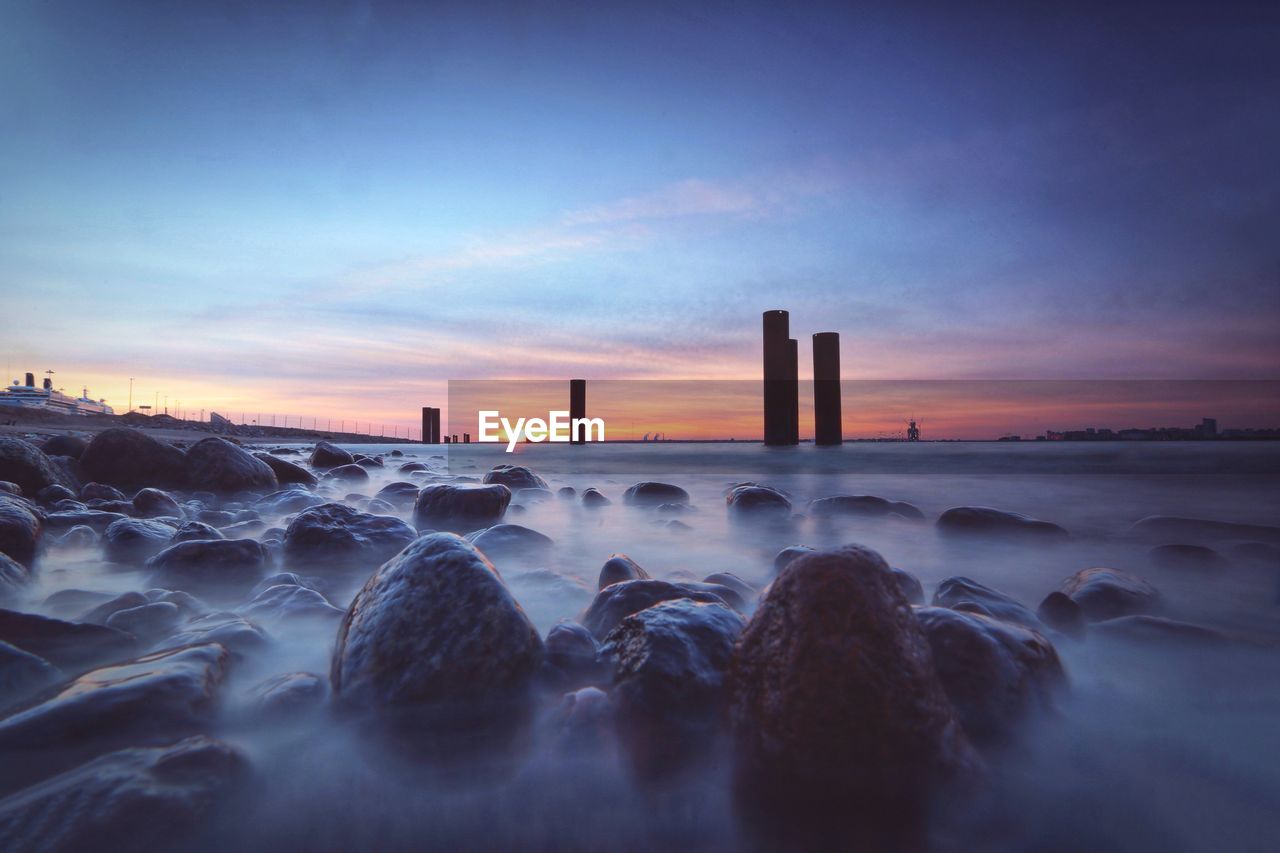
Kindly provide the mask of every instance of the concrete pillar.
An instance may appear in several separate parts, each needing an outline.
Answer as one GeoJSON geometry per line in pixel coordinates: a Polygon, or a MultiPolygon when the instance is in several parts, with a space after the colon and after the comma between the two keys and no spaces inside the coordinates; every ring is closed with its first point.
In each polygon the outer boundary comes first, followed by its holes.
{"type": "Polygon", "coordinates": [[[783,309],[763,312],[763,385],[764,441],[766,445],[784,445],[790,443],[790,425],[787,417],[788,405],[788,376],[795,376],[789,372],[789,313],[783,309]]]}
{"type": "Polygon", "coordinates": [[[815,445],[838,445],[842,443],[842,425],[840,371],[839,334],[832,331],[813,334],[813,352],[815,445]]]}
{"type": "Polygon", "coordinates": [[[570,379],[570,397],[569,410],[571,435],[571,444],[585,444],[582,432],[573,429],[573,422],[586,417],[586,379],[570,379]]]}

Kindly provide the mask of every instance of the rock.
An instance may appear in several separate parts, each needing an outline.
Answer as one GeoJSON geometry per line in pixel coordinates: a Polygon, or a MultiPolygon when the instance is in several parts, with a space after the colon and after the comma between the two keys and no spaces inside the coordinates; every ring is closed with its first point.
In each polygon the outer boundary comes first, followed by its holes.
{"type": "Polygon", "coordinates": [[[189,838],[203,827],[218,805],[241,787],[247,772],[247,761],[230,746],[204,737],[193,737],[168,746],[130,748],[114,752],[0,800],[0,848],[10,851],[141,851],[189,849],[189,838]]]}
{"type": "Polygon", "coordinates": [[[1209,627],[1147,614],[1136,614],[1098,621],[1093,626],[1093,632],[1110,638],[1136,642],[1161,644],[1180,643],[1195,645],[1227,643],[1233,642],[1224,633],[1209,627]]]}
{"type": "Polygon", "coordinates": [[[1244,542],[1230,547],[1230,553],[1233,558],[1240,561],[1262,565],[1280,566],[1280,546],[1259,542],[1244,542]]]}
{"type": "Polygon", "coordinates": [[[145,593],[146,598],[151,602],[170,603],[178,607],[184,618],[193,618],[207,614],[210,610],[209,606],[201,600],[182,590],[169,590],[161,588],[154,588],[145,593]]]}
{"type": "Polygon", "coordinates": [[[42,490],[52,485],[60,485],[74,490],[75,484],[67,473],[54,464],[40,449],[25,440],[8,436],[0,436],[0,480],[14,483],[20,487],[23,495],[36,495],[42,490]]]}
{"type": "Polygon", "coordinates": [[[900,568],[891,567],[891,571],[900,588],[908,602],[914,605],[922,605],[925,601],[923,586],[919,580],[912,574],[900,568]]]}
{"type": "Polygon", "coordinates": [[[83,504],[75,501],[60,501],[57,506],[57,510],[88,509],[106,512],[119,513],[123,515],[132,516],[135,511],[133,504],[128,501],[93,500],[83,504]]]}
{"type": "Polygon", "coordinates": [[[30,583],[31,576],[27,568],[17,562],[4,553],[0,552],[0,603],[10,602],[20,597],[30,583]]]}
{"type": "Polygon", "coordinates": [[[55,617],[64,618],[74,617],[116,597],[109,593],[72,588],[58,591],[49,595],[41,604],[41,609],[47,611],[55,617]]]}
{"type": "Polygon", "coordinates": [[[384,501],[399,510],[407,510],[412,508],[415,503],[420,489],[417,484],[403,481],[389,483],[378,491],[374,498],[384,501]]]}
{"type": "Polygon", "coordinates": [[[724,683],[736,641],[744,626],[741,616],[722,604],[702,603],[682,599],[663,602],[624,618],[609,635],[601,652],[615,661],[614,684],[611,693],[618,733],[633,770],[644,780],[664,777],[679,771],[707,753],[720,733],[725,702],[724,683]]]}
{"type": "Polygon", "coordinates": [[[176,532],[175,528],[160,521],[124,518],[109,524],[104,533],[104,556],[108,561],[124,564],[141,564],[167,547],[176,532]]]}
{"type": "Polygon", "coordinates": [[[77,436],[64,434],[51,437],[42,444],[40,449],[47,457],[61,456],[79,460],[88,445],[88,441],[77,436]]]}
{"type": "Polygon", "coordinates": [[[9,643],[0,641],[0,712],[59,680],[62,676],[58,669],[42,658],[9,643]]]}
{"type": "Polygon", "coordinates": [[[266,531],[267,527],[265,522],[258,520],[247,520],[224,526],[220,529],[224,536],[229,539],[241,539],[258,537],[266,531]]]}
{"type": "Polygon", "coordinates": [[[602,640],[627,616],[665,601],[687,599],[695,602],[728,605],[724,597],[711,591],[706,587],[699,589],[697,585],[686,583],[670,583],[666,581],[650,579],[641,579],[615,583],[600,590],[580,620],[596,639],[602,640]]]}
{"type": "Polygon", "coordinates": [[[1058,525],[1036,519],[1022,514],[985,507],[954,507],[943,512],[936,523],[941,532],[960,534],[973,534],[993,536],[1031,536],[1048,540],[1065,539],[1068,533],[1058,525]]]}
{"type": "Polygon", "coordinates": [[[262,544],[250,539],[227,540],[226,539],[184,541],[168,546],[145,563],[153,581],[168,588],[186,591],[214,600],[237,600],[265,575],[271,565],[270,553],[262,544]]]}
{"type": "Polygon", "coordinates": [[[550,555],[554,542],[551,538],[533,529],[516,524],[501,523],[467,535],[467,539],[484,553],[492,561],[509,561],[522,564],[535,564],[545,562],[550,555]]]}
{"type": "Polygon", "coordinates": [[[921,607],[916,613],[931,647],[935,668],[967,734],[974,742],[999,743],[1008,739],[1017,725],[1030,713],[1053,710],[1053,695],[1066,684],[1065,674],[1053,645],[1036,631],[976,614],[935,607],[921,607]]]}
{"type": "Polygon", "coordinates": [[[40,514],[22,499],[10,497],[6,493],[0,496],[0,552],[29,569],[34,565],[38,544],[45,529],[40,514]]]}
{"type": "Polygon", "coordinates": [[[171,545],[183,542],[205,540],[220,540],[226,538],[222,532],[208,524],[198,521],[187,521],[179,527],[171,541],[171,545]]]}
{"type": "Polygon", "coordinates": [[[66,486],[56,483],[40,489],[36,496],[37,502],[44,506],[53,506],[66,501],[76,502],[77,494],[66,486]]]}
{"type": "Polygon", "coordinates": [[[254,621],[269,625],[277,625],[281,623],[296,620],[336,621],[342,618],[344,611],[334,606],[320,593],[312,589],[293,584],[280,584],[268,588],[259,593],[248,603],[237,609],[237,613],[254,621]]]}
{"type": "Polygon", "coordinates": [[[703,579],[703,583],[717,586],[726,587],[731,590],[745,602],[755,598],[757,591],[754,586],[731,572],[716,572],[703,579]]]}
{"type": "Polygon", "coordinates": [[[764,515],[787,517],[791,514],[791,504],[789,499],[780,491],[771,487],[753,484],[743,484],[732,489],[726,496],[726,505],[729,512],[737,516],[747,515],[754,518],[764,515]]]}
{"type": "Polygon", "coordinates": [[[318,483],[318,479],[309,471],[301,466],[268,453],[255,452],[252,455],[267,465],[275,476],[277,482],[282,485],[293,484],[299,484],[312,487],[318,483]]]}
{"type": "Polygon", "coordinates": [[[0,640],[36,655],[63,669],[74,670],[125,657],[136,650],[135,638],[120,631],[100,625],[71,622],[39,615],[0,609],[0,640]]]}
{"type": "Polygon", "coordinates": [[[103,533],[112,523],[127,518],[124,514],[113,512],[106,512],[94,510],[79,510],[72,511],[49,513],[45,519],[45,526],[51,531],[64,531],[76,526],[86,526],[98,533],[103,533]]]}
{"type": "Polygon", "coordinates": [[[409,462],[403,464],[397,469],[398,473],[426,472],[430,470],[426,464],[419,462],[409,462]]]}
{"type": "Polygon", "coordinates": [[[1184,572],[1205,572],[1214,573],[1224,570],[1227,565],[1226,559],[1216,551],[1206,546],[1183,544],[1168,544],[1152,548],[1148,553],[1148,557],[1152,564],[1161,569],[1184,572]]]}
{"type": "Polygon", "coordinates": [[[381,468],[385,467],[384,463],[381,457],[372,457],[361,454],[353,454],[355,464],[365,468],[381,468]]]}
{"type": "Polygon", "coordinates": [[[552,679],[563,689],[574,689],[588,685],[606,683],[609,677],[609,669],[598,659],[598,645],[588,630],[579,623],[563,620],[551,628],[545,640],[546,664],[552,679]]]}
{"type": "Polygon", "coordinates": [[[1003,593],[965,577],[951,577],[941,582],[936,589],[932,602],[934,606],[975,613],[1036,629],[1041,627],[1038,617],[1019,602],[1003,593]]]}
{"type": "Polygon", "coordinates": [[[467,752],[469,746],[500,743],[524,728],[532,711],[531,684],[544,659],[541,638],[494,568],[477,548],[454,534],[438,533],[423,536],[376,571],[352,601],[339,627],[330,676],[334,697],[343,707],[374,712],[404,734],[432,734],[430,751],[467,752]]]}
{"type": "Polygon", "coordinates": [[[924,521],[924,514],[912,504],[869,495],[839,495],[817,499],[810,502],[808,510],[813,517],[825,519],[847,517],[885,517],[895,513],[907,519],[924,521]]]}
{"type": "Polygon", "coordinates": [[[573,500],[576,496],[576,491],[573,487],[567,486],[559,488],[556,492],[556,496],[563,500],[573,500]]]}
{"type": "Polygon", "coordinates": [[[171,637],[165,641],[165,646],[169,648],[215,644],[224,648],[238,658],[248,657],[270,644],[270,636],[256,624],[235,614],[224,611],[215,611],[191,620],[182,632],[171,637]]]}
{"type": "Polygon", "coordinates": [[[1143,539],[1168,541],[1172,539],[1196,544],[1213,543],[1225,540],[1256,540],[1280,545],[1280,527],[1276,526],[1244,524],[1203,519],[1157,515],[1144,518],[1130,526],[1130,535],[1143,539]]]}
{"type": "Polygon", "coordinates": [[[503,484],[474,485],[432,484],[424,487],[420,492],[415,505],[414,518],[419,530],[439,529],[466,532],[491,525],[501,520],[512,497],[512,491],[503,484]]]}
{"type": "Polygon", "coordinates": [[[174,632],[183,618],[183,613],[176,604],[169,602],[150,602],[139,606],[117,611],[106,620],[106,626],[132,634],[144,641],[156,640],[167,636],[174,632]]]}
{"type": "Polygon", "coordinates": [[[936,673],[928,640],[881,555],[863,547],[847,546],[836,551],[808,554],[790,563],[774,581],[742,635],[732,663],[729,682],[730,716],[736,746],[735,793],[739,811],[770,831],[780,822],[826,839],[826,848],[857,839],[873,849],[908,848],[916,841],[929,805],[945,782],[972,771],[977,762],[936,673]]]}
{"type": "Polygon", "coordinates": [[[186,482],[186,461],[184,452],[136,429],[110,428],[97,434],[79,459],[87,475],[94,480],[124,489],[136,489],[148,486],[164,488],[182,488],[186,482]]]}
{"type": "Polygon", "coordinates": [[[327,502],[323,497],[301,489],[291,488],[270,494],[260,499],[255,505],[261,513],[270,516],[275,516],[296,513],[327,502]]]}
{"type": "Polygon", "coordinates": [[[171,517],[182,518],[185,514],[175,499],[167,492],[154,488],[143,488],[136,493],[132,500],[135,515],[144,518],[171,517]]]}
{"type": "Polygon", "coordinates": [[[264,578],[250,591],[248,598],[252,599],[264,591],[278,585],[293,585],[320,591],[320,585],[313,579],[305,578],[293,572],[279,572],[264,578]]]}
{"type": "Polygon", "coordinates": [[[265,716],[286,718],[291,722],[301,713],[305,713],[319,708],[328,695],[328,681],[321,676],[308,672],[291,672],[267,678],[250,689],[257,712],[265,716]]]}
{"type": "Polygon", "coordinates": [[[326,441],[321,441],[316,444],[308,462],[313,468],[322,469],[328,469],[351,464],[355,461],[352,454],[326,441]]]}
{"type": "Polygon", "coordinates": [[[69,549],[74,548],[86,549],[97,547],[100,538],[97,532],[87,525],[76,525],[60,536],[55,542],[58,546],[69,549]]]}
{"type": "Polygon", "coordinates": [[[327,481],[360,482],[365,482],[369,480],[369,476],[365,468],[357,464],[353,463],[351,464],[339,466],[329,469],[324,478],[327,481]]]}
{"type": "Polygon", "coordinates": [[[364,513],[339,503],[329,503],[305,510],[289,524],[284,537],[284,556],[287,566],[308,569],[329,569],[347,567],[370,571],[404,549],[418,534],[401,519],[364,513]]]}
{"type": "Polygon", "coordinates": [[[607,497],[594,488],[588,488],[583,491],[580,499],[583,506],[587,508],[600,508],[606,506],[611,505],[612,501],[607,497]]]}
{"type": "Polygon", "coordinates": [[[101,483],[91,482],[81,487],[79,494],[79,498],[84,501],[95,500],[122,501],[127,500],[126,495],[114,487],[101,483]]]}
{"type": "Polygon", "coordinates": [[[192,487],[218,493],[224,493],[260,489],[275,491],[278,487],[278,481],[271,467],[251,453],[224,439],[217,437],[208,437],[195,443],[186,453],[188,479],[192,487]]]}
{"type": "Polygon", "coordinates": [[[548,484],[539,476],[528,468],[523,466],[503,464],[496,466],[484,475],[482,482],[486,484],[501,484],[506,486],[514,492],[526,488],[545,490],[549,490],[548,484]]]}
{"type": "Polygon", "coordinates": [[[94,606],[80,616],[79,621],[100,625],[105,625],[108,619],[116,612],[146,604],[150,601],[142,592],[130,591],[111,598],[94,606]]]}
{"type": "Polygon", "coordinates": [[[21,488],[18,484],[7,481],[0,480],[0,493],[21,497],[23,493],[21,488]]]}
{"type": "Polygon", "coordinates": [[[1044,624],[1069,636],[1078,637],[1085,631],[1085,617],[1083,608],[1063,592],[1055,591],[1048,594],[1037,609],[1037,616],[1044,624]]]}
{"type": "Polygon", "coordinates": [[[625,492],[623,498],[625,504],[640,506],[656,506],[666,503],[684,504],[689,502],[689,495],[683,488],[670,484],[658,482],[640,482],[628,488],[625,492]]]}
{"type": "Polygon", "coordinates": [[[572,757],[604,750],[612,742],[614,727],[614,710],[608,695],[603,690],[588,686],[565,694],[551,717],[552,738],[556,746],[572,757]]]}
{"type": "Polygon", "coordinates": [[[782,549],[775,557],[774,562],[774,572],[779,573],[795,560],[809,553],[816,553],[816,549],[808,546],[800,545],[793,545],[782,549]]]}
{"type": "Polygon", "coordinates": [[[1061,584],[1060,591],[1070,597],[1083,611],[1086,619],[1093,622],[1129,615],[1148,613],[1160,608],[1160,594],[1156,588],[1143,579],[1119,570],[1106,568],[1089,568],[1076,573],[1061,584]]]}
{"type": "Polygon", "coordinates": [[[198,520],[203,523],[213,526],[222,527],[228,526],[235,523],[234,513],[224,510],[211,510],[208,509],[199,511],[198,520]]]}
{"type": "Polygon", "coordinates": [[[615,583],[631,580],[646,580],[652,578],[641,566],[625,554],[613,554],[602,567],[598,579],[597,589],[601,590],[615,583]]]}
{"type": "Polygon", "coordinates": [[[549,489],[537,488],[521,488],[514,491],[513,499],[521,502],[526,505],[534,504],[553,499],[553,494],[549,489]]]}

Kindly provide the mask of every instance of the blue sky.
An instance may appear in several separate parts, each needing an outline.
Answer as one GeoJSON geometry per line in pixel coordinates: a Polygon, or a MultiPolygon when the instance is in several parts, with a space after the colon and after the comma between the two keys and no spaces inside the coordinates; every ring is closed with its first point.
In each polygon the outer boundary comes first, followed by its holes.
{"type": "Polygon", "coordinates": [[[788,307],[805,362],[810,332],[841,330],[845,376],[865,378],[1275,377],[1280,345],[1280,113],[1280,13],[1265,5],[1073,4],[1050,12],[1023,4],[894,4],[872,12],[843,5],[715,4],[146,4],[10,2],[0,9],[0,288],[7,311],[4,352],[12,373],[50,368],[122,406],[129,375],[191,408],[250,408],[338,417],[361,387],[360,417],[405,424],[453,378],[544,376],[750,378],[758,372],[760,311],[788,307]]]}

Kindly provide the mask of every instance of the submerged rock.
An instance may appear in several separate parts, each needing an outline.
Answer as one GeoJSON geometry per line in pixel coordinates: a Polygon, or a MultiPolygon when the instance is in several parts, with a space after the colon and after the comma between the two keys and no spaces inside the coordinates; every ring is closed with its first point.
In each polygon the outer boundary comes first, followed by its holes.
{"type": "Polygon", "coordinates": [[[76,526],[86,526],[98,533],[102,533],[113,523],[128,517],[121,513],[84,509],[86,510],[62,511],[48,514],[45,518],[45,526],[51,531],[64,531],[76,526]]]}
{"type": "Polygon", "coordinates": [[[290,567],[310,570],[348,567],[369,571],[392,557],[413,541],[418,533],[402,519],[360,512],[341,503],[328,503],[303,511],[291,522],[285,532],[283,551],[286,564],[290,567]]]}
{"type": "Polygon", "coordinates": [[[27,441],[12,436],[0,436],[0,480],[11,482],[19,486],[24,495],[33,496],[50,486],[59,485],[74,491],[76,485],[67,472],[55,465],[43,451],[27,441]]]}
{"type": "Polygon", "coordinates": [[[1280,545],[1280,526],[1255,525],[1194,518],[1155,515],[1144,518],[1134,523],[1129,531],[1132,536],[1149,540],[1178,540],[1197,544],[1218,542],[1224,540],[1256,540],[1280,545]]]}
{"type": "Polygon", "coordinates": [[[403,481],[388,483],[375,495],[375,499],[383,501],[398,510],[408,510],[412,508],[416,501],[420,488],[417,484],[403,481]]]}
{"type": "Polygon", "coordinates": [[[237,609],[237,613],[252,620],[270,625],[297,620],[337,621],[344,615],[344,611],[334,606],[319,591],[294,584],[278,584],[261,591],[246,604],[237,609]]]}
{"type": "Polygon", "coordinates": [[[326,481],[361,482],[365,482],[369,480],[369,476],[365,468],[358,464],[354,463],[335,467],[328,470],[324,477],[326,481]]]}
{"type": "Polygon", "coordinates": [[[215,644],[222,647],[237,657],[248,657],[271,643],[269,635],[258,625],[236,614],[224,611],[214,611],[193,619],[187,623],[184,631],[167,639],[164,645],[169,648],[215,644]]]}
{"type": "Polygon", "coordinates": [[[0,712],[59,680],[62,676],[59,670],[43,658],[6,642],[0,641],[0,712]]]}
{"type": "Polygon", "coordinates": [[[104,557],[109,561],[128,565],[141,564],[167,547],[177,531],[173,527],[161,521],[124,518],[109,524],[104,533],[104,557]]]}
{"type": "Polygon", "coordinates": [[[1083,633],[1085,626],[1085,615],[1083,609],[1072,599],[1061,591],[1055,591],[1048,594],[1037,609],[1037,616],[1046,625],[1070,636],[1076,637],[1083,633]]]}
{"type": "Polygon", "coordinates": [[[726,507],[731,514],[755,517],[766,515],[786,517],[791,514],[791,501],[779,490],[771,487],[754,484],[742,484],[732,489],[726,496],[726,507]]]}
{"type": "Polygon", "coordinates": [[[595,639],[587,629],[579,623],[563,620],[550,628],[545,641],[545,657],[551,680],[564,689],[573,689],[594,684],[607,683],[609,671],[598,658],[599,647],[595,639]]]}
{"type": "Polygon", "coordinates": [[[106,624],[107,620],[116,612],[149,603],[149,599],[142,593],[134,591],[129,591],[113,597],[94,606],[82,615],[79,621],[97,624],[106,624]]]}
{"type": "Polygon", "coordinates": [[[8,602],[19,597],[30,583],[31,576],[27,568],[17,562],[4,553],[0,551],[0,603],[8,602]]]}
{"type": "Polygon", "coordinates": [[[355,463],[354,457],[351,453],[326,441],[320,441],[316,445],[309,459],[309,463],[313,468],[327,469],[355,463]]]}
{"type": "Polygon", "coordinates": [[[615,583],[631,580],[646,580],[652,578],[645,569],[625,554],[613,554],[602,567],[598,577],[597,590],[601,590],[615,583]]]}
{"type": "Polygon", "coordinates": [[[171,544],[176,544],[181,542],[205,540],[220,540],[226,538],[224,534],[215,527],[200,521],[187,521],[180,526],[171,540],[171,544]]]}
{"type": "Polygon", "coordinates": [[[430,484],[424,487],[420,492],[415,505],[414,518],[419,529],[424,531],[438,529],[467,532],[492,525],[501,519],[513,495],[509,487],[501,484],[478,485],[430,484]]]}
{"type": "Polygon", "coordinates": [[[254,452],[253,456],[261,461],[269,467],[280,485],[297,484],[308,486],[315,486],[318,482],[316,476],[301,466],[283,459],[278,456],[268,453],[254,452]]]}
{"type": "Polygon", "coordinates": [[[186,460],[183,451],[135,429],[110,428],[97,434],[81,456],[80,463],[86,474],[95,480],[123,489],[136,489],[148,486],[164,488],[182,488],[186,482],[186,460]]]}
{"type": "Polygon", "coordinates": [[[303,511],[312,507],[323,505],[328,502],[325,498],[299,488],[291,488],[271,493],[258,500],[255,505],[258,510],[265,515],[270,516],[286,515],[303,511]]]}
{"type": "Polygon", "coordinates": [[[150,641],[163,638],[174,632],[184,617],[182,610],[173,602],[149,602],[136,607],[119,610],[106,619],[105,625],[129,633],[144,641],[150,641]]]}
{"type": "Polygon", "coordinates": [[[869,549],[847,546],[839,550],[806,555],[790,564],[775,580],[744,631],[733,660],[730,681],[730,713],[736,747],[735,794],[741,814],[771,832],[785,832],[784,826],[832,846],[837,838],[866,843],[873,849],[917,843],[925,814],[942,784],[975,766],[976,760],[938,677],[927,638],[883,558],[869,549]]]}
{"type": "Polygon", "coordinates": [[[91,482],[81,487],[78,497],[83,501],[95,500],[122,501],[127,500],[125,494],[112,486],[95,482],[91,482]]]}
{"type": "Polygon", "coordinates": [[[483,484],[502,484],[514,491],[525,488],[548,490],[548,483],[530,469],[523,466],[505,464],[496,466],[484,475],[483,484]]]}
{"type": "Polygon", "coordinates": [[[1206,546],[1185,544],[1166,544],[1151,549],[1147,554],[1152,564],[1161,569],[1186,572],[1204,572],[1213,573],[1227,568],[1227,561],[1220,553],[1206,546]]]}
{"type": "Polygon", "coordinates": [[[1065,539],[1068,534],[1063,528],[1050,522],[1042,521],[1020,513],[1004,511],[987,507],[954,507],[943,512],[937,522],[938,529],[943,532],[961,534],[977,534],[995,536],[1023,535],[1050,540],[1065,539]]]}
{"type": "Polygon", "coordinates": [[[916,506],[905,502],[888,500],[884,498],[870,495],[838,495],[812,500],[809,505],[809,514],[816,518],[867,517],[884,517],[893,513],[912,520],[924,520],[924,515],[916,506]]]}
{"type": "Polygon", "coordinates": [[[984,615],[1003,621],[1018,624],[1035,629],[1041,626],[1038,618],[1030,609],[1005,594],[966,577],[953,577],[943,580],[936,589],[931,603],[935,606],[984,615]]]}
{"type": "Polygon", "coordinates": [[[208,437],[197,442],[187,450],[186,457],[188,480],[192,487],[218,493],[238,492],[244,490],[275,490],[278,486],[276,477],[271,467],[248,451],[220,437],[208,437]]]}
{"type": "Polygon", "coordinates": [[[40,448],[45,455],[49,457],[60,456],[78,460],[88,446],[89,442],[83,438],[72,435],[64,434],[54,436],[45,441],[40,448]]]}
{"type": "Polygon", "coordinates": [[[93,528],[86,525],[77,525],[72,527],[54,541],[54,544],[64,548],[90,548],[95,547],[99,544],[100,536],[93,528]]]}
{"type": "Polygon", "coordinates": [[[543,563],[549,557],[554,541],[549,537],[533,529],[516,524],[501,523],[467,535],[466,538],[492,560],[499,561],[509,561],[525,564],[543,563]]]}
{"type": "Polygon", "coordinates": [[[135,515],[144,518],[169,517],[182,518],[185,514],[174,497],[167,492],[156,488],[144,488],[137,491],[132,500],[135,515]]]}
{"type": "Polygon", "coordinates": [[[815,553],[816,549],[808,546],[800,545],[793,545],[782,549],[775,557],[773,567],[774,573],[779,573],[794,561],[807,554],[815,553]]]}
{"type": "Polygon", "coordinates": [[[656,506],[667,503],[684,504],[689,503],[689,495],[683,488],[667,483],[646,481],[631,486],[624,493],[623,499],[625,504],[641,506],[656,506]]]}
{"type": "Polygon", "coordinates": [[[1156,588],[1141,578],[1119,570],[1099,567],[1081,570],[1063,582],[1060,591],[1070,597],[1082,610],[1088,620],[1094,622],[1123,616],[1153,612],[1160,607],[1160,594],[1156,588]]]}
{"type": "Polygon", "coordinates": [[[44,530],[44,524],[39,513],[22,499],[10,497],[6,493],[0,496],[0,553],[6,554],[16,562],[28,568],[34,565],[38,544],[44,530]]]}
{"type": "Polygon", "coordinates": [[[36,495],[37,502],[43,506],[68,506],[72,503],[77,503],[78,495],[68,487],[58,484],[54,484],[41,489],[36,495]]]}
{"type": "Polygon", "coordinates": [[[100,625],[70,622],[40,615],[0,609],[0,640],[11,644],[47,660],[56,666],[69,670],[80,669],[110,660],[118,660],[136,651],[135,639],[129,634],[100,625]]]}
{"type": "Polygon", "coordinates": [[[1136,614],[1108,619],[1094,623],[1094,631],[1107,637],[1129,641],[1158,644],[1183,643],[1194,645],[1228,643],[1233,641],[1219,630],[1207,626],[1146,614],[1136,614]]]}
{"type": "Polygon", "coordinates": [[[580,499],[583,506],[587,508],[599,508],[613,504],[610,499],[594,488],[588,488],[583,491],[580,499]]]}
{"type": "Polygon", "coordinates": [[[214,600],[238,599],[265,575],[271,564],[269,551],[260,543],[249,539],[212,539],[186,541],[170,545],[147,561],[146,566],[153,582],[171,589],[183,590],[214,600]]]}
{"type": "Polygon", "coordinates": [[[285,718],[291,721],[299,714],[319,708],[328,695],[328,683],[324,677],[308,672],[290,672],[269,678],[255,685],[250,691],[256,710],[264,716],[285,718]]]}
{"type": "Polygon", "coordinates": [[[688,599],[695,602],[729,605],[723,596],[712,591],[711,585],[676,583],[652,579],[641,579],[614,583],[600,590],[582,617],[580,622],[599,640],[603,640],[625,617],[665,601],[688,599]]]}

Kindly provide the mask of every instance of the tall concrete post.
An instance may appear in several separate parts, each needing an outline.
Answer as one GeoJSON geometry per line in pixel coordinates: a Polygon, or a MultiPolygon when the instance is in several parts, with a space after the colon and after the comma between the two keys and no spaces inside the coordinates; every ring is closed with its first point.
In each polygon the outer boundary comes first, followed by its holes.
{"type": "Polygon", "coordinates": [[[575,430],[573,425],[577,421],[586,417],[586,379],[570,379],[570,401],[569,405],[570,427],[570,438],[572,444],[585,444],[583,430],[575,430]]]}
{"type": "Polygon", "coordinates": [[[790,444],[791,429],[787,415],[788,407],[788,377],[795,374],[789,372],[789,313],[783,309],[763,312],[763,380],[764,444],[773,446],[790,444]]]}
{"type": "Polygon", "coordinates": [[[422,443],[427,444],[439,444],[441,440],[440,429],[440,408],[422,407],[422,443]]]}
{"type": "Polygon", "coordinates": [[[815,419],[815,445],[838,445],[842,443],[842,425],[840,375],[839,335],[834,331],[813,334],[814,413],[815,419]]]}
{"type": "Polygon", "coordinates": [[[788,444],[794,445],[799,443],[799,399],[798,376],[798,341],[794,339],[788,339],[787,358],[786,391],[786,413],[788,428],[788,444]]]}

